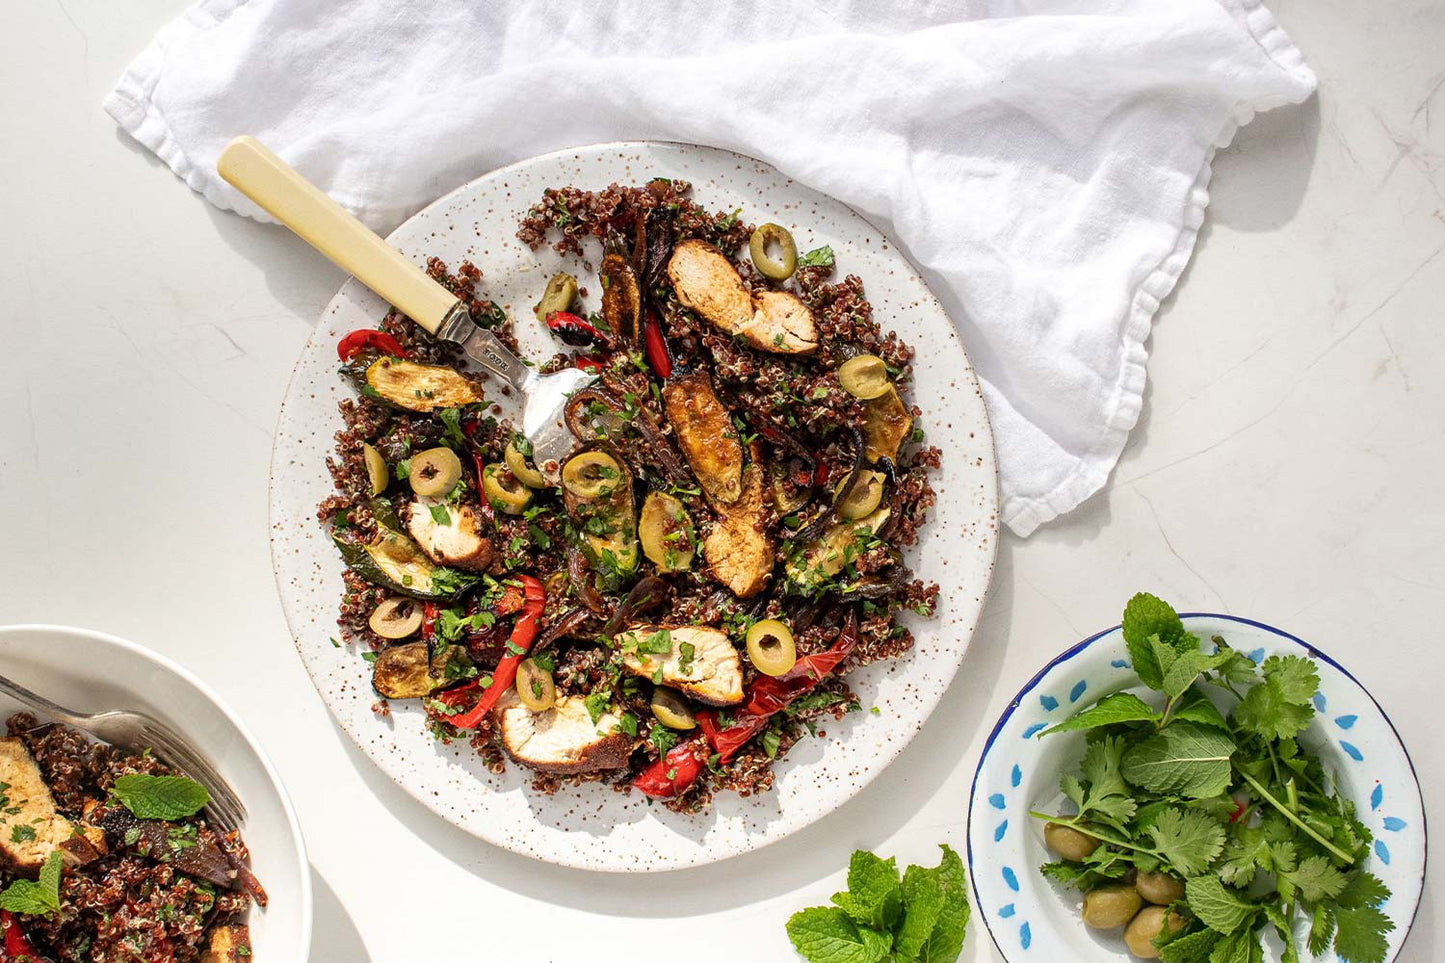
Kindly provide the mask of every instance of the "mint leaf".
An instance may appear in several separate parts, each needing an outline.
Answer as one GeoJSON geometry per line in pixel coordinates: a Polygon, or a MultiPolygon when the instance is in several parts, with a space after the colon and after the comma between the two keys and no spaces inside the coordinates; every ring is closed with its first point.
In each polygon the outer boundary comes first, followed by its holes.
{"type": "Polygon", "coordinates": [[[23,878],[16,880],[0,894],[0,910],[27,915],[43,915],[60,911],[59,888],[62,870],[62,853],[58,850],[53,850],[40,870],[37,883],[23,878]]]}
{"type": "Polygon", "coordinates": [[[1171,725],[1130,749],[1124,754],[1121,771],[1124,778],[1133,785],[1149,791],[1201,799],[1220,795],[1226,791],[1231,781],[1230,758],[1236,747],[1228,735],[1215,729],[1193,723],[1184,722],[1171,725]]]}
{"type": "Polygon", "coordinates": [[[1122,631],[1136,674],[1148,688],[1162,689],[1163,675],[1149,640],[1155,636],[1165,645],[1177,646],[1185,635],[1182,623],[1172,607],[1151,594],[1139,592],[1127,603],[1122,622],[1122,631]]]}
{"type": "Polygon", "coordinates": [[[1238,930],[1255,917],[1258,907],[1245,899],[1239,894],[1226,888],[1216,876],[1202,876],[1186,880],[1186,900],[1190,910],[1198,919],[1211,929],[1221,934],[1228,935],[1238,930]]]}
{"type": "Polygon", "coordinates": [[[848,890],[834,895],[831,901],[843,910],[857,923],[880,930],[891,931],[898,921],[902,912],[903,897],[895,859],[884,860],[870,852],[860,850],[854,852],[850,860],[848,875],[848,890]]]}
{"type": "Polygon", "coordinates": [[[917,957],[918,963],[955,963],[961,953],[970,914],[965,871],[960,857],[949,847],[944,844],[942,861],[932,872],[936,874],[944,893],[944,905],[936,925],[917,957]]]}
{"type": "Polygon", "coordinates": [[[1242,930],[1221,940],[1215,947],[1210,956],[1210,963],[1263,963],[1264,957],[1263,947],[1255,931],[1251,928],[1242,930]]]}
{"type": "Polygon", "coordinates": [[[914,963],[940,919],[945,903],[945,896],[937,870],[930,870],[917,866],[908,866],[901,881],[904,909],[902,924],[897,933],[894,946],[894,953],[897,963],[914,963]]]}
{"type": "Polygon", "coordinates": [[[137,773],[121,776],[115,782],[112,792],[129,811],[138,818],[171,821],[179,820],[195,815],[210,802],[210,794],[204,786],[188,778],[177,776],[157,776],[137,773]]]}
{"type": "Polygon", "coordinates": [[[1190,721],[1227,731],[1229,727],[1224,717],[1210,699],[1197,689],[1184,695],[1173,712],[1173,720],[1190,721]]]}
{"type": "Polygon", "coordinates": [[[1225,838],[1224,827],[1204,813],[1171,807],[1162,812],[1148,831],[1155,847],[1175,871],[1185,877],[1204,874],[1222,850],[1225,838]]]}
{"type": "Polygon", "coordinates": [[[1059,732],[1081,731],[1120,723],[1154,721],[1157,714],[1147,703],[1130,693],[1121,692],[1110,695],[1078,713],[1067,721],[1041,732],[1040,737],[1059,732]]]}
{"type": "Polygon", "coordinates": [[[1205,929],[1174,939],[1160,949],[1160,959],[1166,963],[1208,963],[1212,951],[1221,939],[1220,935],[1212,930],[1205,929]]]}
{"type": "Polygon", "coordinates": [[[794,914],[786,923],[786,930],[793,946],[802,957],[812,963],[878,963],[888,955],[891,943],[888,936],[866,928],[860,928],[840,909],[832,907],[812,907],[794,914]]]}

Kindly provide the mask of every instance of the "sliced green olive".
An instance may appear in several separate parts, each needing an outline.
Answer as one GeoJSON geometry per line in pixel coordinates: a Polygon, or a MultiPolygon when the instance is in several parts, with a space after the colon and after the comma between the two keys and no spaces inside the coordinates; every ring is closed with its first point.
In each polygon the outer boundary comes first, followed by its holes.
{"type": "Polygon", "coordinates": [[[852,395],[862,400],[871,400],[883,396],[891,387],[886,364],[877,356],[869,354],[860,354],[844,362],[838,369],[838,375],[841,386],[852,395]]]}
{"type": "Polygon", "coordinates": [[[790,629],[779,620],[767,619],[754,623],[749,629],[746,636],[746,645],[749,658],[758,671],[770,676],[780,676],[792,669],[796,662],[796,652],[794,640],[790,629]]]}
{"type": "Polygon", "coordinates": [[[685,571],[690,568],[695,549],[695,535],[692,521],[681,501],[666,492],[655,491],[648,494],[644,502],[639,521],[639,536],[644,554],[663,572],[685,571]]]}
{"type": "Polygon", "coordinates": [[[518,435],[514,435],[507,447],[504,454],[506,464],[516,478],[529,488],[538,489],[547,487],[545,478],[537,469],[529,464],[527,456],[519,447],[519,440],[525,444],[525,439],[518,435]]]}
{"type": "Polygon", "coordinates": [[[372,631],[383,638],[395,640],[410,636],[422,627],[423,615],[422,604],[413,599],[404,597],[393,597],[383,601],[374,609],[369,618],[368,623],[372,631]]]}
{"type": "Polygon", "coordinates": [[[556,699],[555,685],[552,675],[534,660],[529,658],[519,664],[515,681],[515,685],[518,696],[524,706],[533,711],[539,712],[552,708],[556,699]]]}
{"type": "Polygon", "coordinates": [[[549,314],[559,311],[567,311],[578,297],[578,285],[576,279],[568,273],[556,273],[549,281],[539,301],[534,307],[534,312],[538,320],[545,322],[549,314]]]}
{"type": "Polygon", "coordinates": [[[390,472],[384,458],[376,448],[367,442],[363,447],[363,457],[370,485],[370,494],[377,495],[385,491],[390,484],[390,472]]]}
{"type": "MultiPolygon", "coordinates": [[[[854,520],[864,518],[873,512],[881,502],[883,496],[885,476],[879,472],[863,469],[861,476],[846,498],[838,502],[837,506],[839,514],[843,519],[854,520]]],[[[848,473],[835,489],[835,493],[842,493],[852,477],[852,473],[848,473]]]]}
{"type": "Polygon", "coordinates": [[[431,497],[442,496],[450,492],[461,478],[462,470],[459,458],[450,448],[438,447],[421,452],[411,458],[408,479],[412,490],[418,495],[431,497]]]}
{"type": "Polygon", "coordinates": [[[796,271],[797,251],[793,237],[784,227],[774,223],[765,223],[754,230],[749,245],[751,260],[759,272],[770,279],[781,281],[791,276],[796,271]],[[773,255],[769,248],[776,246],[778,255],[773,255]]]}
{"type": "Polygon", "coordinates": [[[600,451],[588,451],[574,456],[563,467],[562,482],[569,492],[579,498],[588,500],[605,497],[614,491],[622,481],[623,477],[620,465],[609,455],[600,451]]]}
{"type": "Polygon", "coordinates": [[[485,466],[483,474],[483,490],[488,502],[495,509],[511,515],[521,514],[530,504],[532,497],[532,490],[525,486],[507,466],[499,463],[492,463],[485,466]]]}
{"type": "Polygon", "coordinates": [[[655,687],[651,700],[651,708],[656,719],[665,726],[679,730],[690,730],[696,727],[696,720],[686,701],[675,691],[662,687],[655,687]]]}

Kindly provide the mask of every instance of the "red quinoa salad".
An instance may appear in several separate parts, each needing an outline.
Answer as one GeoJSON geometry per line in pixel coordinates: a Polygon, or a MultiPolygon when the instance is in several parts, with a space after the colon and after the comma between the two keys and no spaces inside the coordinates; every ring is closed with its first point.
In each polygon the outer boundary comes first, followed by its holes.
{"type": "MultiPolygon", "coordinates": [[[[566,403],[566,422],[576,444],[561,464],[542,466],[459,353],[397,313],[340,341],[341,373],[358,391],[339,406],[345,423],[329,465],[336,489],[318,509],[346,563],[340,634],[370,661],[379,714],[399,699],[421,707],[430,731],[442,741],[466,740],[496,773],[510,763],[530,770],[534,789],[551,794],[567,782],[601,782],[687,812],[701,811],[723,789],[746,796],[772,788],[774,763],[824,722],[861,708],[846,676],[863,665],[906,656],[915,641],[898,614],[933,615],[939,588],[916,579],[903,560],[935,499],[928,475],[939,466],[939,450],[925,445],[909,395],[913,349],[876,322],[857,276],[834,281],[834,254],[827,246],[801,253],[788,230],[699,207],[685,182],[658,179],[641,186],[549,189],[521,221],[519,240],[576,256],[576,274],[558,273],[541,292],[533,312],[563,347],[542,370],[576,366],[598,375],[566,403]]],[[[511,317],[484,297],[481,271],[465,262],[453,273],[434,259],[429,272],[467,302],[472,316],[515,348],[511,317]]]]}
{"type": "Polygon", "coordinates": [[[265,906],[266,893],[247,867],[248,853],[238,834],[216,832],[201,813],[209,797],[203,786],[170,771],[148,754],[134,755],[89,740],[82,732],[19,712],[8,720],[8,738],[0,738],[0,960],[17,963],[237,963],[253,959],[246,920],[251,902],[265,906]]]}

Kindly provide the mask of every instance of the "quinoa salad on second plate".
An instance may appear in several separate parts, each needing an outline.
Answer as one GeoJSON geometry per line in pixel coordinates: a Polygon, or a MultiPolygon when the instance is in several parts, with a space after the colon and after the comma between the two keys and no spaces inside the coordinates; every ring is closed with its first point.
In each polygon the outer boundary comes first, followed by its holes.
{"type": "MultiPolygon", "coordinates": [[[[775,765],[797,742],[861,706],[846,677],[859,666],[907,656],[915,641],[901,614],[932,617],[939,589],[912,576],[901,551],[915,544],[935,496],[929,479],[941,452],[925,444],[909,394],[914,350],[877,322],[856,275],[834,280],[834,251],[823,246],[802,253],[789,230],[700,207],[684,181],[657,179],[640,186],[549,189],[521,220],[519,240],[576,257],[577,274],[557,273],[540,292],[534,315],[565,349],[540,365],[544,373],[575,365],[598,379],[570,396],[564,414],[575,444],[564,462],[541,466],[489,391],[497,383],[463,365],[460,353],[393,310],[374,330],[353,331],[338,343],[343,375],[358,391],[340,405],[344,425],[329,464],[335,487],[318,512],[347,565],[339,622],[342,637],[370,661],[379,714],[401,699],[419,706],[438,740],[467,740],[494,772],[512,763],[531,771],[533,788],[550,794],[567,782],[596,782],[643,794],[684,813],[705,810],[719,790],[746,796],[772,788],[775,765]]],[[[516,351],[512,317],[485,297],[481,270],[432,260],[428,272],[464,300],[472,316],[516,351]]]]}

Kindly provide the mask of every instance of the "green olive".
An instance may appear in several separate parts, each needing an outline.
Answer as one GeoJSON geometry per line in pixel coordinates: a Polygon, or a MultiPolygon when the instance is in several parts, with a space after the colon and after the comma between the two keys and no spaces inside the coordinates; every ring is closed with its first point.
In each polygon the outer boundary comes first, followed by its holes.
{"type": "Polygon", "coordinates": [[[1169,905],[1185,898],[1185,886],[1182,880],[1165,873],[1138,873],[1135,882],[1135,886],[1142,898],[1148,902],[1159,905],[1169,905]]]}
{"type": "Polygon", "coordinates": [[[651,700],[651,708],[655,717],[660,723],[669,728],[680,730],[690,730],[696,727],[696,720],[686,701],[675,691],[662,687],[656,687],[653,692],[651,700]]]}
{"type": "Polygon", "coordinates": [[[528,507],[532,498],[532,491],[524,485],[504,464],[492,463],[485,466],[483,474],[483,489],[488,502],[494,509],[513,515],[519,515],[528,507]]]}
{"type": "Polygon", "coordinates": [[[622,483],[623,475],[620,466],[610,455],[600,451],[587,451],[573,457],[563,466],[562,483],[569,492],[579,498],[587,500],[605,497],[611,493],[622,483]]]}
{"type": "Polygon", "coordinates": [[[770,676],[780,676],[792,669],[796,662],[796,652],[794,640],[790,629],[779,620],[767,619],[754,623],[749,629],[746,636],[746,645],[749,658],[758,671],[770,676]]]}
{"type": "Polygon", "coordinates": [[[384,458],[375,447],[366,442],[363,446],[363,458],[370,485],[370,494],[378,495],[385,491],[390,483],[390,472],[384,458]]]}
{"type": "Polygon", "coordinates": [[[1171,912],[1165,906],[1147,906],[1136,914],[1125,929],[1124,939],[1130,953],[1139,959],[1157,959],[1161,955],[1159,949],[1153,945],[1153,941],[1165,934],[1165,929],[1171,935],[1183,929],[1185,921],[1179,914],[1171,912]]]}
{"type": "Polygon", "coordinates": [[[1090,891],[1084,898],[1082,915],[1083,921],[1087,926],[1097,929],[1112,929],[1128,923],[1138,912],[1142,904],[1142,899],[1134,887],[1127,885],[1110,885],[1090,891]]]}
{"type": "Polygon", "coordinates": [[[504,457],[507,467],[511,470],[512,474],[526,486],[533,489],[541,489],[547,487],[546,481],[542,474],[534,467],[528,463],[528,458],[518,446],[520,442],[526,441],[519,435],[514,435],[505,450],[504,457]]]}
{"type": "MultiPolygon", "coordinates": [[[[847,520],[856,520],[866,517],[876,509],[882,500],[885,477],[882,473],[864,469],[862,475],[847,497],[838,503],[837,508],[840,516],[847,520]]],[[[835,490],[835,495],[842,492],[851,478],[852,473],[848,473],[842,480],[835,490]]]]}
{"type": "Polygon", "coordinates": [[[1044,839],[1047,847],[1065,860],[1078,862],[1084,860],[1097,849],[1100,844],[1098,840],[1067,826],[1051,823],[1044,827],[1044,839]]]}
{"type": "Polygon", "coordinates": [[[578,284],[574,277],[566,273],[556,273],[549,281],[540,300],[534,307],[534,312],[539,321],[545,321],[552,312],[566,311],[571,307],[578,295],[578,284]]]}
{"type": "Polygon", "coordinates": [[[751,260],[759,272],[769,279],[781,281],[791,276],[796,271],[797,251],[793,237],[784,227],[774,223],[766,223],[756,228],[751,236],[749,245],[751,260]],[[775,244],[779,252],[775,258],[767,249],[775,244]]]}
{"type": "Polygon", "coordinates": [[[461,478],[462,468],[458,456],[450,448],[438,447],[421,452],[411,458],[408,479],[412,490],[418,495],[430,497],[443,496],[450,492],[461,478]]]}
{"type": "Polygon", "coordinates": [[[859,354],[841,364],[837,371],[840,384],[848,393],[862,400],[872,400],[883,396],[891,387],[886,364],[877,356],[869,354],[859,354]]]}
{"type": "Polygon", "coordinates": [[[383,638],[394,640],[404,638],[411,635],[421,628],[423,617],[423,610],[421,604],[415,600],[407,597],[393,597],[383,601],[374,609],[369,618],[368,624],[372,631],[383,638]]]}
{"type": "Polygon", "coordinates": [[[524,706],[533,711],[540,712],[552,708],[556,698],[555,686],[552,674],[537,663],[534,659],[528,658],[519,664],[515,680],[515,685],[518,696],[524,706]]]}
{"type": "Polygon", "coordinates": [[[646,496],[640,516],[638,532],[644,554],[663,572],[687,571],[691,566],[695,548],[695,536],[692,521],[681,501],[673,496],[662,491],[653,491],[646,496]]]}

